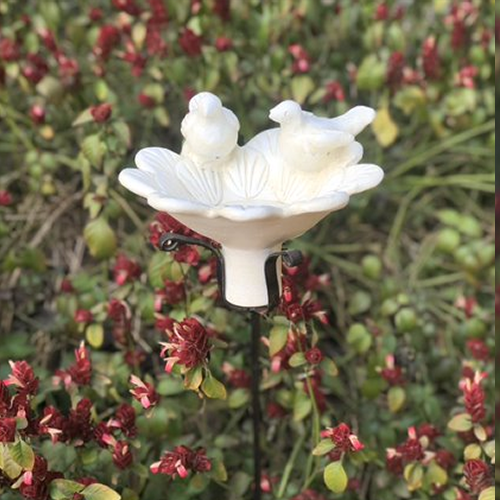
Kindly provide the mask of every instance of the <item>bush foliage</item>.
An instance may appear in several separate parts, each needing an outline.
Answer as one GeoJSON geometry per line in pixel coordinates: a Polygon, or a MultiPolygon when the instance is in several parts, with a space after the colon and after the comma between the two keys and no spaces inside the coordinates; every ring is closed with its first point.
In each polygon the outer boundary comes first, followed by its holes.
{"type": "Polygon", "coordinates": [[[359,197],[291,245],[306,254],[306,264],[285,270],[282,304],[264,318],[261,398],[265,406],[264,475],[261,486],[267,499],[319,500],[328,498],[485,500],[494,498],[494,370],[495,240],[492,219],[494,185],[495,43],[497,26],[494,1],[468,0],[400,1],[292,0],[110,0],[102,2],[0,0],[0,343],[0,495],[2,499],[81,500],[239,499],[252,497],[252,476],[249,347],[250,328],[246,317],[219,306],[214,264],[209,255],[191,246],[166,255],[154,247],[166,230],[187,231],[166,214],[157,214],[117,184],[117,175],[140,147],[156,145],[180,149],[179,124],[191,95],[202,90],[214,91],[240,117],[244,141],[269,125],[267,111],[281,99],[292,98],[318,114],[333,116],[356,104],[368,104],[379,111],[371,131],[364,132],[365,156],[384,167],[387,179],[376,191],[359,197]]]}

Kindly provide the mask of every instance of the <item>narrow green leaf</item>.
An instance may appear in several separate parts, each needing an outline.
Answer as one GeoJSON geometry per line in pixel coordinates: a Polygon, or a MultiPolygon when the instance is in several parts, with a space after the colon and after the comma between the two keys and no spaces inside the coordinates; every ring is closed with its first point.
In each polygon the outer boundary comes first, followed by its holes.
{"type": "Polygon", "coordinates": [[[322,456],[328,453],[334,449],[335,445],[331,439],[323,439],[318,443],[314,449],[313,448],[312,454],[316,456],[322,456]]]}
{"type": "Polygon", "coordinates": [[[273,356],[281,350],[286,344],[288,337],[288,332],[289,330],[287,326],[279,325],[275,325],[271,330],[269,334],[269,346],[270,356],[273,356]]]}
{"type": "Polygon", "coordinates": [[[296,352],[290,357],[289,361],[289,365],[292,367],[298,367],[303,365],[306,363],[306,359],[304,353],[300,352],[296,352]]]}

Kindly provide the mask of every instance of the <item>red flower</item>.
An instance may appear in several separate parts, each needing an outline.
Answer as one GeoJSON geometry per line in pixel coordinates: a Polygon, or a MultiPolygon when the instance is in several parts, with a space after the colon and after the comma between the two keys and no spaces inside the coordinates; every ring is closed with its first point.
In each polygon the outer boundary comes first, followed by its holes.
{"type": "Polygon", "coordinates": [[[316,347],[314,347],[305,352],[305,357],[308,363],[313,364],[318,364],[322,361],[323,357],[323,355],[320,349],[316,347]]]}
{"type": "Polygon", "coordinates": [[[402,368],[395,365],[395,357],[392,355],[388,355],[386,358],[386,367],[380,371],[381,376],[392,386],[400,386],[405,384],[405,380],[402,368]]]}
{"type": "Polygon", "coordinates": [[[233,48],[233,43],[232,39],[227,37],[221,36],[216,39],[215,44],[216,49],[220,52],[224,52],[229,50],[233,48]]]}
{"type": "Polygon", "coordinates": [[[352,433],[350,428],[346,423],[342,423],[334,428],[329,428],[321,432],[321,437],[324,439],[330,438],[335,445],[335,450],[343,453],[352,452],[356,452],[364,449],[364,445],[361,443],[356,435],[352,433]]]}
{"type": "Polygon", "coordinates": [[[471,416],[473,422],[477,423],[483,420],[486,415],[485,403],[486,395],[481,385],[481,381],[484,379],[483,375],[477,372],[473,380],[469,379],[466,379],[461,382],[461,388],[463,392],[466,412],[471,416]]]}
{"type": "Polygon", "coordinates": [[[141,10],[134,0],[112,0],[112,3],[115,8],[128,14],[135,17],[140,15],[141,10]]]}
{"type": "Polygon", "coordinates": [[[84,342],[82,342],[79,347],[75,352],[76,363],[68,369],[68,374],[73,382],[78,385],[89,385],[91,380],[92,371],[92,367],[90,359],[89,352],[85,347],[84,342]]]}
{"type": "Polygon", "coordinates": [[[406,442],[401,445],[397,448],[397,452],[401,455],[404,461],[406,462],[421,461],[424,457],[424,450],[422,445],[420,441],[417,436],[416,430],[413,427],[408,430],[409,437],[406,442]]]}
{"type": "Polygon", "coordinates": [[[7,206],[12,204],[12,196],[10,192],[6,190],[0,190],[0,206],[7,206]]]}
{"type": "Polygon", "coordinates": [[[446,450],[440,450],[436,452],[436,456],[435,457],[436,463],[446,470],[449,470],[455,465],[456,461],[455,457],[450,451],[446,450]]]}
{"type": "Polygon", "coordinates": [[[84,398],[78,402],[75,409],[71,410],[68,420],[67,431],[68,439],[72,440],[76,440],[76,444],[82,444],[91,441],[94,435],[94,426],[93,428],[91,413],[93,404],[88,398],[84,398]]]}
{"type": "Polygon", "coordinates": [[[471,491],[471,493],[476,495],[481,493],[481,492],[492,484],[490,467],[483,460],[475,459],[466,461],[463,472],[466,482],[471,491]]]}
{"type": "Polygon", "coordinates": [[[490,351],[487,345],[482,340],[478,339],[472,339],[467,342],[467,347],[473,357],[478,360],[483,361],[487,361],[490,357],[490,351]]]}
{"type": "Polygon", "coordinates": [[[15,385],[18,393],[22,395],[34,395],[38,392],[39,384],[39,380],[35,375],[30,365],[25,361],[20,361],[14,362],[10,361],[11,373],[9,377],[5,382],[6,385],[15,385]]]}
{"type": "Polygon", "coordinates": [[[305,73],[309,72],[310,68],[310,58],[308,53],[302,45],[298,44],[294,44],[289,46],[288,51],[293,56],[294,60],[292,67],[292,71],[295,73],[305,73]]]}
{"type": "Polygon", "coordinates": [[[144,409],[148,409],[153,407],[157,404],[159,400],[159,396],[156,391],[154,387],[150,384],[144,382],[133,374],[130,378],[130,383],[135,387],[129,391],[136,400],[140,402],[144,409]]]}
{"type": "Polygon", "coordinates": [[[59,74],[62,84],[66,87],[70,88],[74,86],[78,83],[79,79],[80,68],[77,60],[75,59],[68,58],[62,55],[58,58],[59,70],[59,74]]]}
{"type": "Polygon", "coordinates": [[[97,22],[101,20],[103,18],[104,14],[101,8],[94,7],[90,9],[89,14],[89,19],[93,22],[97,22]]]}
{"type": "Polygon", "coordinates": [[[156,100],[152,97],[146,94],[141,92],[138,96],[138,101],[140,105],[147,109],[151,109],[155,107],[157,103],[156,104],[156,100]]]}
{"type": "Polygon", "coordinates": [[[209,341],[209,336],[206,329],[195,318],[189,318],[179,323],[174,323],[173,328],[167,332],[170,341],[166,343],[160,343],[163,347],[161,355],[167,363],[165,369],[170,374],[175,364],[179,364],[188,369],[204,364],[208,358],[208,354],[211,348],[209,341]]]}
{"type": "Polygon", "coordinates": [[[235,368],[228,363],[224,363],[222,369],[227,376],[229,384],[236,388],[249,388],[251,385],[251,377],[246,370],[240,369],[235,368]]]}
{"type": "Polygon", "coordinates": [[[55,54],[59,53],[58,52],[58,49],[54,34],[52,31],[46,28],[40,28],[42,29],[38,30],[38,34],[44,45],[49,51],[55,54]]]}
{"type": "Polygon", "coordinates": [[[331,101],[338,101],[342,102],[345,101],[345,93],[343,88],[339,81],[332,81],[327,83],[325,88],[326,92],[323,100],[327,103],[331,101]]]}
{"type": "Polygon", "coordinates": [[[198,35],[188,28],[184,28],[181,33],[179,39],[179,43],[183,51],[187,56],[191,57],[195,57],[201,55],[202,51],[202,37],[198,35]]]}
{"type": "Polygon", "coordinates": [[[422,437],[426,437],[428,438],[430,442],[432,442],[438,437],[441,435],[439,431],[436,427],[431,424],[427,423],[423,423],[425,424],[420,425],[417,431],[417,435],[419,438],[422,437]]]}
{"type": "Polygon", "coordinates": [[[185,285],[183,281],[173,282],[175,281],[165,280],[164,289],[159,292],[162,296],[166,303],[170,305],[174,305],[184,301],[186,297],[185,285]]]}
{"type": "Polygon", "coordinates": [[[266,408],[266,412],[269,419],[280,419],[286,416],[287,414],[286,410],[279,404],[275,402],[269,402],[266,408]]]}
{"type": "Polygon", "coordinates": [[[0,418],[0,442],[4,443],[9,442],[14,442],[16,433],[16,418],[0,418]]]}
{"type": "Polygon", "coordinates": [[[225,22],[229,21],[230,17],[230,0],[215,0],[215,1],[213,5],[213,11],[216,15],[220,17],[221,20],[225,22]]]}
{"type": "Polygon", "coordinates": [[[108,425],[112,428],[117,428],[121,430],[127,437],[131,438],[135,438],[137,434],[136,419],[136,413],[133,407],[129,404],[123,403],[117,410],[115,414],[115,418],[110,421],[108,425]]]}
{"type": "Polygon", "coordinates": [[[398,51],[392,53],[389,59],[386,79],[388,84],[394,89],[399,87],[402,83],[404,79],[404,70],[406,61],[403,53],[398,51]]]}
{"type": "Polygon", "coordinates": [[[393,449],[388,449],[386,456],[386,464],[387,470],[393,474],[398,476],[403,474],[404,468],[404,464],[402,455],[393,449]]]}
{"type": "Polygon", "coordinates": [[[26,58],[26,65],[22,69],[23,76],[28,79],[31,83],[36,84],[43,79],[44,76],[48,73],[49,69],[48,64],[42,56],[38,54],[28,54],[26,58]]]}
{"type": "Polygon", "coordinates": [[[389,9],[388,5],[384,2],[384,3],[379,4],[376,9],[374,17],[375,20],[380,21],[387,20],[389,17],[389,9]]]}
{"type": "Polygon", "coordinates": [[[117,258],[116,262],[113,268],[114,279],[117,284],[121,286],[128,282],[138,279],[141,273],[141,269],[137,262],[133,260],[129,259],[124,255],[120,254],[117,258]]]}
{"type": "Polygon", "coordinates": [[[463,87],[472,89],[475,88],[475,83],[474,79],[476,78],[479,73],[478,67],[471,65],[467,65],[469,66],[464,67],[459,71],[458,78],[458,85],[463,87]]]}
{"type": "Polygon", "coordinates": [[[201,448],[193,450],[185,446],[178,446],[171,452],[166,452],[161,459],[150,467],[153,474],[163,474],[170,475],[174,479],[177,475],[183,479],[187,477],[190,471],[195,472],[206,472],[210,471],[212,465],[210,461],[206,456],[205,450],[201,448]]]}
{"type": "Polygon", "coordinates": [[[79,309],[75,312],[74,317],[74,321],[78,323],[82,323],[85,324],[89,323],[93,321],[93,316],[92,312],[86,309],[79,309]]]}
{"type": "Polygon", "coordinates": [[[4,38],[0,40],[0,59],[5,60],[3,61],[10,62],[16,61],[21,57],[19,44],[14,40],[8,38],[4,38]]]}
{"type": "Polygon", "coordinates": [[[96,123],[103,123],[109,120],[112,114],[112,105],[108,103],[103,103],[98,105],[90,107],[90,112],[93,118],[96,123]]]}
{"type": "Polygon", "coordinates": [[[96,45],[94,48],[94,53],[103,60],[107,60],[111,54],[114,48],[119,44],[121,36],[120,30],[116,27],[108,24],[101,27],[97,40],[96,45]]]}
{"type": "Polygon", "coordinates": [[[113,464],[121,470],[128,468],[133,462],[133,456],[128,442],[122,440],[118,441],[110,435],[105,436],[105,442],[112,447],[112,454],[113,464]]]}
{"type": "Polygon", "coordinates": [[[151,22],[160,25],[165,25],[168,21],[168,13],[163,1],[164,0],[149,0],[149,4],[151,9],[151,22]]]}
{"type": "Polygon", "coordinates": [[[435,37],[432,36],[427,38],[424,42],[422,52],[422,63],[425,76],[430,80],[434,80],[439,78],[441,73],[441,62],[438,51],[437,43],[435,37]]]}
{"type": "Polygon", "coordinates": [[[46,118],[46,112],[44,108],[40,105],[36,104],[31,107],[31,108],[29,113],[30,117],[33,122],[33,123],[38,125],[44,123],[46,118]]]}

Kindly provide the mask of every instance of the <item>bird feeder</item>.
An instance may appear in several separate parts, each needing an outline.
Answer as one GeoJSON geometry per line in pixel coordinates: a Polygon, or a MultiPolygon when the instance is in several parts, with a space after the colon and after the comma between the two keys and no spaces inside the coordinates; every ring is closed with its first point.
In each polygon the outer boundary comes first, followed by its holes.
{"type": "MultiPolygon", "coordinates": [[[[150,206],[159,211],[167,212],[186,226],[219,244],[221,249],[209,245],[219,258],[219,280],[224,301],[237,309],[264,310],[276,303],[280,295],[281,279],[281,256],[293,260],[295,254],[282,252],[283,243],[301,235],[329,214],[345,207],[352,195],[375,187],[383,179],[383,171],[377,165],[360,163],[364,150],[354,137],[374,120],[375,112],[370,108],[359,106],[336,118],[321,118],[303,110],[294,101],[284,101],[270,111],[270,118],[281,126],[260,132],[243,146],[237,145],[239,122],[233,112],[223,106],[219,98],[209,92],[201,92],[191,99],[188,112],[181,125],[184,143],[180,154],[163,147],[150,147],[140,150],[135,157],[136,168],[127,168],[120,173],[119,180],[127,189],[145,198],[150,206]]],[[[183,243],[199,243],[174,235],[166,235],[162,241],[167,250],[183,243]]]]}

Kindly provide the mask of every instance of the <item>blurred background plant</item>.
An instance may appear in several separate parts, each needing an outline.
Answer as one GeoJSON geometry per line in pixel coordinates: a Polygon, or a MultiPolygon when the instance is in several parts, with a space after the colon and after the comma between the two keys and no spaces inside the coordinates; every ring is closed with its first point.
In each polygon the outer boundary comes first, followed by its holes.
{"type": "Polygon", "coordinates": [[[266,405],[265,475],[261,485],[268,498],[303,500],[330,498],[443,498],[453,500],[494,498],[494,372],[495,240],[492,213],[494,205],[495,42],[498,28],[493,1],[467,0],[402,1],[292,0],[116,0],[92,3],[67,0],[0,0],[0,333],[0,493],[3,498],[107,500],[121,495],[124,500],[249,498],[251,491],[248,347],[249,329],[245,319],[218,306],[213,261],[192,247],[167,256],[153,249],[162,231],[182,228],[165,214],[153,219],[152,211],[117,185],[117,173],[142,146],[180,147],[179,124],[191,95],[204,89],[215,93],[240,117],[243,142],[270,125],[266,111],[282,99],[292,98],[316,113],[334,117],[355,104],[371,105],[379,112],[371,131],[364,132],[365,158],[385,167],[386,180],[375,192],[355,198],[348,209],[333,215],[294,244],[308,257],[305,267],[287,269],[281,307],[267,318],[262,395],[266,405]]]}

